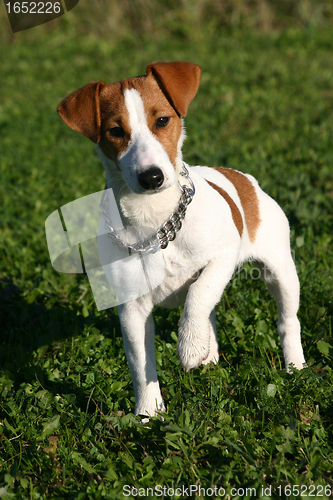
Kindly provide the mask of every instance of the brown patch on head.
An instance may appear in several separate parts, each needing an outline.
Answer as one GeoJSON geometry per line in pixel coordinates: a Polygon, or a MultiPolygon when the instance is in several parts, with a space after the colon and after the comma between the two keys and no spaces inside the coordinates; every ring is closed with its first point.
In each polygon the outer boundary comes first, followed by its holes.
{"type": "Polygon", "coordinates": [[[215,189],[226,201],[228,204],[230,208],[233,220],[241,238],[243,231],[243,221],[242,216],[236,204],[235,203],[226,191],[225,191],[220,187],[213,183],[214,182],[207,181],[209,185],[215,189]]]}
{"type": "Polygon", "coordinates": [[[152,76],[132,78],[106,86],[100,96],[101,120],[101,137],[100,146],[103,152],[115,162],[121,153],[126,149],[131,138],[131,132],[128,112],[125,103],[124,93],[126,89],[134,89],[138,91],[143,102],[148,127],[164,147],[173,165],[177,155],[177,147],[182,131],[182,123],[180,118],[159,87],[155,79],[152,76]],[[124,132],[123,137],[116,138],[109,134],[113,127],[121,127],[124,132]],[[158,118],[168,118],[168,122],[166,126],[162,127],[158,127],[158,118]]]}
{"type": "Polygon", "coordinates": [[[64,99],[61,102],[57,108],[58,114],[67,125],[74,130],[84,135],[94,142],[98,143],[100,139],[100,128],[101,122],[99,102],[99,96],[101,92],[107,85],[103,82],[91,82],[73,92],[64,99]]]}
{"type": "Polygon", "coordinates": [[[241,202],[244,211],[245,221],[251,243],[255,241],[257,231],[261,221],[260,217],[259,202],[255,188],[249,179],[243,174],[231,169],[221,167],[214,169],[223,174],[235,187],[241,202]]]}
{"type": "Polygon", "coordinates": [[[181,134],[182,129],[181,116],[186,116],[188,107],[199,87],[201,71],[199,66],[189,63],[176,61],[169,63],[160,62],[152,64],[147,67],[147,76],[131,78],[107,85],[103,82],[92,82],[77,90],[64,99],[57,108],[61,117],[69,127],[85,135],[94,142],[99,144],[103,152],[116,163],[119,156],[127,147],[131,138],[130,123],[124,97],[124,90],[133,88],[138,91],[143,101],[148,127],[164,147],[171,161],[174,165],[177,154],[177,147],[181,134]]]}
{"type": "Polygon", "coordinates": [[[124,86],[123,82],[115,82],[107,85],[100,94],[101,135],[101,139],[99,145],[105,155],[117,164],[117,160],[120,154],[125,151],[131,138],[131,131],[129,123],[129,118],[124,97],[124,86]],[[112,135],[112,130],[119,129],[123,131],[118,137],[112,135]]]}
{"type": "Polygon", "coordinates": [[[196,94],[199,87],[201,75],[201,69],[198,65],[191,63],[179,61],[169,62],[170,63],[160,62],[156,62],[148,66],[146,70],[148,76],[153,75],[162,91],[168,99],[170,103],[174,108],[179,116],[185,117],[190,103],[196,94]]]}
{"type": "Polygon", "coordinates": [[[168,154],[170,160],[174,165],[177,154],[177,147],[182,131],[182,123],[181,119],[169,102],[165,95],[161,90],[158,84],[153,76],[149,75],[143,81],[137,82],[140,84],[134,86],[142,98],[148,126],[151,131],[158,139],[168,154]],[[162,118],[168,118],[169,120],[166,126],[162,127],[158,126],[158,120],[162,118]]]}

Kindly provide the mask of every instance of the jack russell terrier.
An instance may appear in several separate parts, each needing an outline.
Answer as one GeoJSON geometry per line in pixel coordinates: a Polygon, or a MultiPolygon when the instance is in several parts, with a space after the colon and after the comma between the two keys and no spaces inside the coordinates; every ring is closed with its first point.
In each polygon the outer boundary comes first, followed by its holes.
{"type": "MultiPolygon", "coordinates": [[[[135,414],[152,416],[165,411],[156,372],[152,310],[155,305],[172,308],[184,305],[184,310],[179,322],[177,353],[183,367],[187,370],[218,360],[218,345],[214,307],[219,301],[237,266],[248,260],[256,262],[278,307],[278,329],[287,371],[292,363],[298,370],[305,366],[297,314],[299,304],[299,283],[290,248],[288,220],[276,202],[263,192],[253,177],[231,169],[202,166],[190,167],[183,162],[181,150],[185,136],[183,120],[199,86],[201,70],[197,64],[182,62],[158,62],[147,66],[146,75],[127,79],[114,83],[92,82],[75,91],[63,100],[58,107],[58,114],[70,128],[83,134],[97,144],[106,172],[108,188],[112,187],[121,215],[127,226],[151,228],[155,234],[138,245],[128,245],[128,256],[132,252],[162,255],[165,277],[161,284],[143,295],[118,306],[125,350],[133,382],[136,401],[135,414]]],[[[123,261],[117,262],[115,273],[122,281],[123,261]]],[[[131,288],[131,279],[125,279],[125,287],[131,288]]]]}

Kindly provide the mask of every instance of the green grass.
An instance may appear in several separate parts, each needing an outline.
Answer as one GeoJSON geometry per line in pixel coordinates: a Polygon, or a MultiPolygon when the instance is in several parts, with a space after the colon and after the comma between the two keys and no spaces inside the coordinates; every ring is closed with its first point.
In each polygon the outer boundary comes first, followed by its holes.
{"type": "Polygon", "coordinates": [[[17,35],[1,54],[1,99],[0,108],[1,229],[0,250],[1,315],[0,390],[0,497],[20,499],[77,499],[122,498],[123,485],[145,488],[161,485],[170,488],[194,485],[223,487],[230,494],[231,488],[256,488],[256,498],[265,498],[261,485],[272,488],[271,498],[284,498],[286,485],[333,487],[333,374],[332,306],[333,263],[333,143],[333,47],[331,27],[318,29],[290,27],[287,31],[266,33],[240,30],[215,30],[211,34],[203,27],[184,39],[184,34],[152,38],[132,36],[115,39],[90,33],[80,36],[71,20],[75,9],[48,33],[44,26],[17,35]],[[45,218],[61,205],[104,188],[103,172],[91,142],[68,129],[56,115],[56,106],[65,95],[91,80],[112,81],[143,73],[147,64],[155,60],[190,60],[203,66],[202,84],[186,119],[188,137],[183,151],[189,164],[226,165],[255,175],[262,187],[282,205],[292,225],[292,246],[301,284],[300,316],[304,351],[310,368],[290,375],[285,372],[276,329],[276,308],[262,283],[245,277],[245,270],[232,280],[217,310],[220,351],[220,364],[184,373],[176,357],[177,325],[180,311],[156,310],[156,347],[158,374],[167,408],[164,420],[152,419],[143,426],[134,415],[134,395],[122,343],[116,310],[97,312],[86,276],[58,274],[51,268],[44,231],[45,218]]]}

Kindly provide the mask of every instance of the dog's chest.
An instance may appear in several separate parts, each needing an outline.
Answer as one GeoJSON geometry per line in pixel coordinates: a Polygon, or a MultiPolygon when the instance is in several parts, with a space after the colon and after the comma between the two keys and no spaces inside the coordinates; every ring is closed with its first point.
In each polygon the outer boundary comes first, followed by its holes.
{"type": "Polygon", "coordinates": [[[196,261],[192,252],[179,249],[176,245],[172,245],[163,251],[164,280],[159,286],[152,291],[152,296],[154,304],[169,308],[177,307],[184,304],[189,286],[197,279],[203,266],[202,263],[196,261]]]}

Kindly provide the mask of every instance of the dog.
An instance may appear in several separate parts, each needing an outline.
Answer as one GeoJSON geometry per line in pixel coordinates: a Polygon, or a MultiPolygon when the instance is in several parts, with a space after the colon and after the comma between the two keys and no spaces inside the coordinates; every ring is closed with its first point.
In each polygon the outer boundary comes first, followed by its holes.
{"type": "MultiPolygon", "coordinates": [[[[177,62],[158,62],[148,65],[145,76],[133,77],[114,83],[92,82],[73,92],[60,103],[57,110],[61,118],[70,128],[83,134],[97,145],[105,168],[108,188],[112,188],[123,220],[130,227],[147,227],[153,230],[155,238],[147,238],[143,246],[128,245],[128,255],[134,252],[158,255],[162,260],[165,274],[162,283],[139,296],[118,306],[125,351],[133,382],[136,403],[135,415],[154,416],[165,410],[156,372],[152,310],[155,305],[171,308],[185,305],[179,324],[177,352],[182,366],[187,370],[212,362],[217,364],[219,356],[215,315],[215,308],[236,268],[246,261],[255,261],[278,307],[278,329],[287,371],[293,366],[301,370],[305,364],[297,315],[299,304],[299,281],[290,250],[289,223],[283,211],[273,199],[263,192],[253,177],[235,170],[202,166],[189,167],[182,160],[182,147],[185,137],[183,119],[187,113],[189,105],[198,91],[202,69],[194,63],[177,62]]],[[[114,273],[130,292],[131,279],[122,280],[124,264],[117,262],[114,273]]]]}

